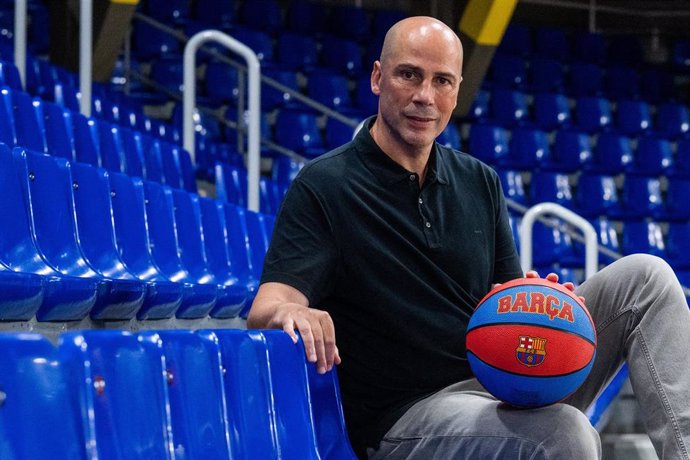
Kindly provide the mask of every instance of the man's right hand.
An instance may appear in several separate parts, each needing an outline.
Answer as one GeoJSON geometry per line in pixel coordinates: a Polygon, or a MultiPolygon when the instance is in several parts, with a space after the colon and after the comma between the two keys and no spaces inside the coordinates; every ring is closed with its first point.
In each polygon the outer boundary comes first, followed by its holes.
{"type": "Polygon", "coordinates": [[[251,308],[247,322],[247,326],[251,328],[258,328],[281,329],[290,335],[295,343],[298,339],[296,331],[300,333],[303,341],[307,360],[316,363],[318,373],[322,374],[331,370],[334,364],[340,364],[341,360],[337,349],[335,337],[335,329],[332,319],[328,313],[308,306],[308,299],[298,290],[288,285],[273,282],[261,284],[251,308]]]}

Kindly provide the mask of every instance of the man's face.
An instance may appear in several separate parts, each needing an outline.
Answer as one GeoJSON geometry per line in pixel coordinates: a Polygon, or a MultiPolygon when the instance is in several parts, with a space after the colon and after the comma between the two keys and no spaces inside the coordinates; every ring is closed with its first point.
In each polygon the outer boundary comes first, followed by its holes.
{"type": "Polygon", "coordinates": [[[457,103],[458,89],[461,80],[462,50],[442,32],[429,26],[417,29],[397,42],[397,46],[380,62],[375,62],[371,80],[373,92],[380,97],[379,104],[380,117],[390,141],[399,145],[415,149],[425,149],[431,146],[436,138],[446,126],[457,103]]]}

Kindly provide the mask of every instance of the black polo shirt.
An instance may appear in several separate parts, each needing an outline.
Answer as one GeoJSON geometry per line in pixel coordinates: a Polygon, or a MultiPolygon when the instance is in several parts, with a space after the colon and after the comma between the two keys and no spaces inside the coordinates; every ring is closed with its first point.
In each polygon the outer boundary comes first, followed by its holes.
{"type": "Polygon", "coordinates": [[[406,170],[383,153],[369,134],[371,118],[353,141],[308,163],[294,180],[279,211],[261,282],[280,282],[296,288],[308,298],[310,306],[328,311],[333,319],[342,363],[338,369],[345,413],[351,440],[360,453],[364,446],[374,446],[409,404],[450,384],[471,377],[465,349],[465,332],[469,317],[479,300],[489,291],[491,284],[522,276],[499,180],[493,170],[473,157],[435,144],[421,189],[418,175],[406,170]]]}

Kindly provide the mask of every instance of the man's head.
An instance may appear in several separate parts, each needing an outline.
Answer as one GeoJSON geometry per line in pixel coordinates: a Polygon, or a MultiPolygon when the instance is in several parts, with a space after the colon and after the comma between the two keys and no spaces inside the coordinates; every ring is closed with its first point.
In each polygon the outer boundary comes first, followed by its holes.
{"type": "Polygon", "coordinates": [[[442,22],[430,17],[409,17],[395,24],[386,34],[380,58],[374,65],[371,77],[372,92],[379,96],[379,112],[373,134],[382,149],[402,149],[409,153],[428,152],[435,139],[446,126],[456,105],[459,85],[462,79],[461,74],[463,54],[462,46],[456,34],[442,22]]]}

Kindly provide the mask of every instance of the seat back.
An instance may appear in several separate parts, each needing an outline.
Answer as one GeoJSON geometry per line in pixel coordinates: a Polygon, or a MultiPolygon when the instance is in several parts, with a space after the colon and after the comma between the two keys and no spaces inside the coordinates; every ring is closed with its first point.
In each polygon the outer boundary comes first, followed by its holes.
{"type": "Polygon", "coordinates": [[[150,137],[137,130],[122,128],[121,131],[123,146],[124,168],[123,172],[130,176],[144,178],[144,152],[147,138],[150,143],[150,137]]]}
{"type": "Polygon", "coordinates": [[[7,87],[0,87],[0,142],[5,144],[13,148],[17,143],[12,96],[12,91],[7,87]]]}
{"type": "Polygon", "coordinates": [[[38,334],[30,333],[2,333],[0,337],[0,343],[3,353],[0,363],[0,389],[2,400],[2,410],[0,410],[0,457],[6,460],[21,460],[45,458],[48,454],[53,459],[86,459],[86,444],[82,430],[82,414],[70,398],[73,388],[66,382],[66,368],[57,358],[57,351],[49,341],[38,334]]]}
{"type": "Polygon", "coordinates": [[[592,133],[599,132],[610,126],[612,122],[612,117],[610,104],[607,100],[600,97],[592,96],[586,96],[577,98],[575,109],[575,116],[577,125],[583,130],[592,133]]]}
{"type": "Polygon", "coordinates": [[[230,204],[223,204],[227,234],[228,247],[233,268],[233,274],[239,278],[243,284],[247,285],[251,292],[255,292],[258,286],[258,279],[255,275],[253,251],[258,250],[254,248],[250,241],[246,217],[247,211],[243,208],[230,204]]]}
{"type": "Polygon", "coordinates": [[[555,137],[553,153],[554,161],[563,172],[573,172],[586,167],[591,160],[592,154],[589,137],[585,132],[567,129],[562,129],[557,132],[555,137]]]}
{"type": "Polygon", "coordinates": [[[70,161],[76,160],[75,145],[73,135],[73,127],[72,115],[70,111],[57,104],[49,102],[43,102],[43,110],[47,150],[48,153],[54,156],[62,157],[70,161]]]}
{"type": "Polygon", "coordinates": [[[164,361],[160,341],[140,340],[130,332],[111,330],[88,330],[80,332],[65,333],[60,336],[58,347],[60,358],[67,372],[68,382],[87,416],[84,431],[86,440],[93,440],[89,454],[94,454],[103,459],[158,459],[171,460],[174,456],[172,449],[171,429],[164,361]]]}
{"type": "Polygon", "coordinates": [[[100,163],[102,167],[111,172],[123,172],[123,158],[124,146],[120,131],[121,128],[117,125],[100,120],[98,124],[100,147],[100,163]]]}
{"type": "Polygon", "coordinates": [[[171,190],[174,213],[174,223],[176,230],[178,244],[180,251],[180,261],[191,277],[203,283],[209,282],[215,277],[209,272],[202,226],[201,214],[198,196],[182,190],[171,190]]]}
{"type": "Polygon", "coordinates": [[[117,250],[128,269],[142,279],[163,281],[167,279],[153,261],[151,257],[149,239],[147,231],[147,221],[145,207],[145,202],[142,179],[132,178],[120,173],[111,173],[108,178],[110,190],[117,250]]]}
{"type": "Polygon", "coordinates": [[[509,156],[508,132],[503,128],[494,124],[476,123],[471,128],[469,138],[469,153],[473,156],[487,163],[494,165],[503,161],[503,158],[509,156]]]}
{"type": "Polygon", "coordinates": [[[618,194],[615,182],[613,176],[599,174],[587,173],[583,173],[578,180],[576,191],[577,212],[587,217],[596,217],[614,214],[619,210],[618,194]]]}
{"type": "Polygon", "coordinates": [[[340,109],[352,107],[352,99],[349,92],[348,82],[347,77],[339,73],[333,73],[326,71],[315,71],[309,74],[307,85],[308,95],[317,101],[333,109],[340,109]]]}
{"type": "Polygon", "coordinates": [[[615,175],[623,172],[631,166],[633,161],[633,155],[630,137],[611,132],[606,132],[600,134],[597,140],[592,161],[590,165],[591,169],[597,172],[615,175]]]}
{"type": "Polygon", "coordinates": [[[225,283],[234,284],[238,279],[232,275],[234,267],[229,253],[227,240],[228,238],[223,205],[215,200],[205,197],[199,197],[199,205],[201,213],[201,226],[203,231],[204,245],[206,258],[209,269],[218,280],[219,283],[225,283]]]}
{"type": "Polygon", "coordinates": [[[509,126],[513,126],[529,121],[529,113],[526,95],[522,92],[509,89],[498,88],[493,91],[490,102],[492,115],[493,119],[502,124],[509,126]]]}
{"type": "Polygon", "coordinates": [[[100,278],[84,258],[78,243],[79,237],[73,215],[72,189],[73,185],[68,161],[62,158],[52,157],[45,154],[19,149],[15,149],[13,156],[18,166],[24,193],[31,207],[30,219],[35,243],[45,261],[61,273],[79,277],[100,278]]]}
{"type": "Polygon", "coordinates": [[[164,142],[155,138],[149,138],[149,142],[145,142],[143,146],[144,148],[144,179],[159,183],[163,183],[163,174],[162,155],[161,151],[162,147],[160,143],[164,142]]]}
{"type": "Polygon", "coordinates": [[[690,269],[690,225],[685,222],[674,222],[669,224],[666,242],[666,250],[667,260],[674,269],[681,269],[685,270],[690,269]]]}
{"type": "Polygon", "coordinates": [[[667,219],[676,220],[690,219],[690,206],[688,206],[687,200],[690,195],[690,178],[678,177],[670,177],[668,180],[667,192],[665,202],[665,215],[667,219]]]}
{"type": "Polygon", "coordinates": [[[571,116],[569,103],[567,98],[564,94],[546,93],[537,93],[534,97],[534,104],[535,121],[538,127],[545,130],[551,130],[567,126],[571,123],[571,116]]]}
{"type": "Polygon", "coordinates": [[[522,174],[518,171],[509,169],[497,169],[496,171],[499,177],[505,197],[523,205],[527,205],[528,201],[523,182],[522,174]]]}
{"type": "Polygon", "coordinates": [[[186,458],[235,458],[231,453],[227,430],[227,409],[223,387],[223,370],[220,357],[220,350],[216,341],[205,338],[189,330],[163,330],[139,333],[144,342],[160,341],[165,359],[165,370],[168,381],[168,392],[172,430],[173,447],[176,452],[184,452],[186,458]]]}
{"type": "Polygon", "coordinates": [[[80,114],[76,113],[72,116],[73,125],[75,152],[76,160],[81,162],[90,164],[94,166],[101,166],[100,161],[100,143],[99,132],[96,119],[88,118],[80,114]]]}
{"type": "Polygon", "coordinates": [[[76,163],[71,167],[73,182],[73,193],[76,219],[80,245],[85,257],[96,270],[108,277],[131,280],[136,278],[128,270],[121,259],[116,246],[110,188],[108,178],[108,174],[104,169],[81,163],[76,163]]]}
{"type": "Polygon", "coordinates": [[[568,176],[564,174],[552,172],[537,171],[532,174],[530,187],[531,199],[534,204],[544,201],[553,202],[570,209],[574,208],[573,198],[568,176]]]}
{"type": "Polygon", "coordinates": [[[619,130],[625,134],[633,136],[649,131],[652,127],[652,123],[650,110],[648,102],[643,101],[626,99],[618,101],[616,112],[616,125],[619,130]]]}
{"type": "Polygon", "coordinates": [[[621,199],[622,217],[629,218],[660,217],[663,208],[663,205],[660,180],[656,177],[647,177],[627,174],[623,186],[621,199]]]}
{"type": "Polygon", "coordinates": [[[666,257],[666,248],[661,227],[658,223],[651,221],[630,221],[624,223],[621,244],[624,254],[645,253],[655,255],[664,258],[666,257]]]}
{"type": "Polygon", "coordinates": [[[513,130],[509,145],[509,154],[500,160],[498,164],[518,169],[527,170],[535,168],[541,164],[545,164],[550,161],[551,156],[551,152],[547,134],[541,130],[528,127],[518,127],[513,130]]]}
{"type": "Polygon", "coordinates": [[[27,93],[15,89],[11,94],[14,115],[17,144],[25,148],[41,152],[47,152],[44,124],[43,123],[42,101],[37,98],[33,98],[27,93]]]}
{"type": "Polygon", "coordinates": [[[656,176],[663,175],[673,166],[673,154],[671,142],[667,139],[656,136],[640,136],[638,140],[637,146],[634,157],[634,162],[629,169],[636,173],[651,176],[656,176]]]}

